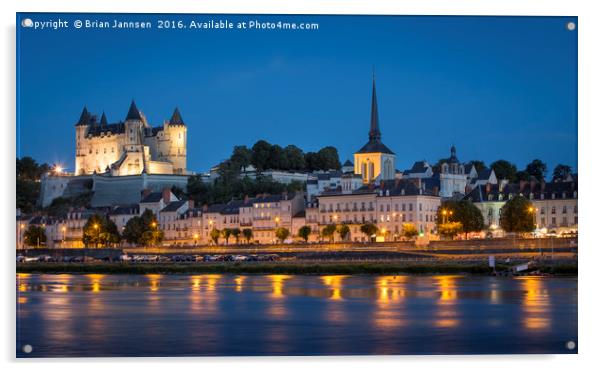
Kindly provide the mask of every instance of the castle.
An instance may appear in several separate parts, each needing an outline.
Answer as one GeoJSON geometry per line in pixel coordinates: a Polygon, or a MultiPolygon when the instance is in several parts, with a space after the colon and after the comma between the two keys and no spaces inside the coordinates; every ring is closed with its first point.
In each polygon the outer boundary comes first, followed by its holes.
{"type": "Polygon", "coordinates": [[[154,127],[149,124],[143,114],[132,101],[125,120],[109,124],[104,112],[99,120],[84,107],[80,117],[75,126],[76,140],[75,175],[101,174],[102,173],[117,176],[147,174],[174,174],[183,175],[187,174],[186,165],[186,142],[187,128],[177,107],[168,121],[164,121],[162,126],[154,127]]]}

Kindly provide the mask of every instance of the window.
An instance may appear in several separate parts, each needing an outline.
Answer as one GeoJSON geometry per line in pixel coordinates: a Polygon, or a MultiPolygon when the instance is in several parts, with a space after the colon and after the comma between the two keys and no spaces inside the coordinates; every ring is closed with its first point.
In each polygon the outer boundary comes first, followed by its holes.
{"type": "Polygon", "coordinates": [[[556,214],[556,209],[554,205],[551,210],[551,214],[556,214]]]}
{"type": "Polygon", "coordinates": [[[563,206],[562,213],[565,214],[567,213],[567,207],[565,206],[563,206]]]}

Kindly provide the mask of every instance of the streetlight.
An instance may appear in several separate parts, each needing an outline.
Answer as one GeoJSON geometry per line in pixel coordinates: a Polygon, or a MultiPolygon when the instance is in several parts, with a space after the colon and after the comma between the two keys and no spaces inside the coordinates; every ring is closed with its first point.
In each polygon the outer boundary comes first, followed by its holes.
{"type": "Polygon", "coordinates": [[[97,233],[96,246],[97,249],[98,247],[98,241],[100,237],[100,233],[99,226],[96,222],[93,226],[94,230],[95,229],[97,233]]]}
{"type": "Polygon", "coordinates": [[[62,229],[62,244],[64,248],[65,239],[65,237],[66,227],[64,226],[62,226],[61,231],[62,229]]]}
{"type": "Polygon", "coordinates": [[[199,235],[195,233],[193,237],[194,239],[194,244],[196,247],[197,243],[197,242],[199,235]]]}

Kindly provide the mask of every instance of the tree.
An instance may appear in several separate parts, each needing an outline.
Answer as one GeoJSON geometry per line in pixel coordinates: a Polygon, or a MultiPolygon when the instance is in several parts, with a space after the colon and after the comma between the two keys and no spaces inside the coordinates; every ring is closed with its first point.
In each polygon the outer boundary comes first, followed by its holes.
{"type": "Polygon", "coordinates": [[[264,140],[259,140],[252,146],[251,162],[258,172],[262,171],[267,170],[268,166],[268,162],[270,157],[271,147],[270,143],[264,140]]]}
{"type": "Polygon", "coordinates": [[[553,181],[559,181],[564,179],[572,173],[572,168],[568,165],[559,164],[554,168],[553,173],[553,181]]]}
{"type": "Polygon", "coordinates": [[[140,245],[155,245],[160,243],[164,237],[164,233],[158,227],[158,222],[155,215],[151,210],[148,209],[143,212],[141,216],[132,217],[126,224],[122,236],[129,243],[140,245]]]}
{"type": "Polygon", "coordinates": [[[339,158],[338,152],[336,148],[332,146],[328,146],[319,150],[317,154],[320,162],[320,168],[323,170],[338,170],[341,168],[341,164],[339,158]]]}
{"type": "Polygon", "coordinates": [[[521,233],[533,231],[535,228],[534,217],[535,219],[535,209],[530,201],[524,197],[519,195],[507,201],[501,209],[500,213],[500,225],[504,231],[512,233],[521,233]]]}
{"type": "Polygon", "coordinates": [[[244,146],[235,146],[232,154],[230,158],[230,161],[236,164],[240,171],[240,168],[246,167],[250,165],[252,161],[252,150],[243,145],[244,146]]]}
{"type": "Polygon", "coordinates": [[[282,243],[287,239],[290,233],[288,229],[286,228],[280,227],[276,229],[275,234],[276,236],[280,241],[282,243]]]}
{"type": "Polygon", "coordinates": [[[85,246],[90,246],[92,245],[98,248],[100,246],[107,246],[110,244],[114,244],[119,242],[121,238],[114,222],[111,220],[100,214],[96,214],[89,217],[83,227],[83,242],[85,246]]]}
{"type": "Polygon", "coordinates": [[[286,158],[289,170],[304,170],[306,165],[303,151],[299,148],[293,145],[289,145],[284,148],[284,154],[286,158]]]}
{"type": "Polygon", "coordinates": [[[237,245],[239,242],[240,235],[241,231],[239,228],[235,228],[231,229],[231,234],[235,239],[237,245]]]}
{"type": "Polygon", "coordinates": [[[229,241],[229,239],[232,233],[231,229],[227,228],[224,228],[221,232],[222,237],[225,239],[226,245],[228,245],[229,241]]]}
{"type": "Polygon", "coordinates": [[[325,226],[322,230],[322,234],[321,232],[322,237],[327,239],[332,242],[334,237],[334,233],[336,232],[336,225],[332,224],[325,226]]]}
{"type": "Polygon", "coordinates": [[[311,227],[307,226],[302,226],[298,231],[298,236],[304,240],[307,244],[310,234],[311,236],[311,227]]]}
{"type": "Polygon", "coordinates": [[[535,159],[530,163],[526,166],[525,171],[531,176],[535,177],[537,180],[542,181],[544,180],[547,172],[547,165],[542,161],[538,159],[535,159]]]}
{"type": "Polygon", "coordinates": [[[221,232],[219,229],[215,228],[213,228],[210,233],[210,236],[213,242],[213,243],[217,245],[219,241],[219,237],[221,236],[221,232]]]}
{"type": "Polygon", "coordinates": [[[419,233],[415,225],[411,223],[404,223],[402,226],[402,236],[407,239],[410,240],[418,236],[419,233]]]}
{"type": "Polygon", "coordinates": [[[371,223],[365,223],[367,224],[363,224],[360,228],[360,231],[366,235],[371,241],[373,237],[378,231],[378,227],[375,225],[371,223]]]}
{"type": "Polygon", "coordinates": [[[253,236],[253,233],[252,229],[248,228],[246,228],[242,230],[242,233],[248,244],[251,240],[253,236]]]}
{"type": "Polygon", "coordinates": [[[337,232],[342,240],[344,241],[347,240],[350,234],[350,230],[349,226],[345,224],[341,224],[337,229],[337,232]]]}
{"type": "Polygon", "coordinates": [[[462,227],[463,227],[461,222],[454,221],[450,221],[450,222],[443,223],[439,225],[438,226],[438,230],[440,235],[453,239],[458,233],[462,232],[462,227]]]}
{"type": "Polygon", "coordinates": [[[46,231],[44,227],[36,225],[29,225],[27,229],[25,230],[24,235],[24,242],[29,246],[36,246],[38,247],[46,243],[46,231]]]}
{"type": "Polygon", "coordinates": [[[470,171],[471,166],[474,166],[476,171],[479,172],[480,172],[486,169],[486,166],[484,162],[480,160],[472,160],[467,163],[466,170],[469,171],[470,171]]]}
{"type": "Polygon", "coordinates": [[[449,222],[459,222],[462,226],[461,232],[465,233],[466,235],[471,232],[479,232],[485,228],[484,220],[481,212],[473,203],[468,200],[463,200],[457,201],[453,200],[443,201],[438,211],[437,218],[437,224],[443,224],[449,222]]]}
{"type": "Polygon", "coordinates": [[[527,171],[523,170],[517,172],[515,177],[516,179],[516,181],[529,181],[530,179],[530,175],[527,171]]]}
{"type": "Polygon", "coordinates": [[[505,160],[500,159],[490,164],[490,168],[494,171],[498,179],[506,179],[512,182],[516,182],[517,166],[505,160]]]}
{"type": "Polygon", "coordinates": [[[49,166],[46,164],[39,165],[33,158],[26,156],[16,160],[16,207],[25,213],[31,213],[37,209],[37,201],[39,197],[40,189],[40,180],[42,175],[49,171],[49,166]]]}

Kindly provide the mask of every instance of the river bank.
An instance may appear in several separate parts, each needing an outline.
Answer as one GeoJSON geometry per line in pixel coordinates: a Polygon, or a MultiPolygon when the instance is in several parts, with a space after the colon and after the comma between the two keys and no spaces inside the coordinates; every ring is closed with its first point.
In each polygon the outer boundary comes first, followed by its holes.
{"type": "MultiPolygon", "coordinates": [[[[425,262],[417,261],[387,262],[328,262],[226,262],[197,264],[193,263],[46,263],[39,262],[27,263],[18,263],[16,269],[17,273],[46,273],[50,274],[73,273],[131,274],[196,274],[219,273],[242,274],[390,274],[464,274],[487,275],[491,274],[493,270],[484,261],[435,261],[425,262]]],[[[577,275],[578,269],[576,261],[546,261],[537,263],[536,270],[540,273],[558,275],[577,275]]],[[[495,270],[499,272],[508,271],[511,265],[498,264],[495,270]]]]}

